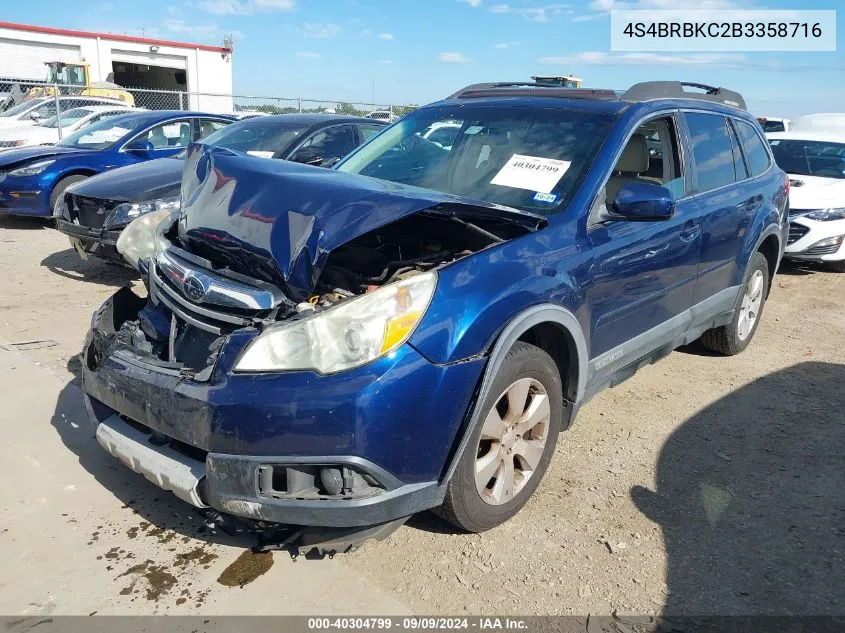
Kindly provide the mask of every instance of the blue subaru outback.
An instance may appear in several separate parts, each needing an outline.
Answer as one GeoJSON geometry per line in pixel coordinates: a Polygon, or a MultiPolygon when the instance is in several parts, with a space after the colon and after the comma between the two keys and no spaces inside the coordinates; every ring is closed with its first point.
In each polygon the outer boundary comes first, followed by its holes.
{"type": "Polygon", "coordinates": [[[133,469],[192,504],[252,520],[314,527],[371,530],[395,525],[416,512],[434,508],[457,527],[480,533],[516,515],[540,483],[559,437],[590,397],[698,338],[706,348],[731,356],[746,349],[755,334],[785,242],[789,182],[775,164],[761,130],[737,92],[676,82],[649,82],[619,93],[511,83],[475,85],[407,115],[329,170],[253,157],[230,150],[193,145],[184,163],[181,212],[159,211],[126,229],[124,254],[133,257],[148,287],[146,297],[122,288],[94,314],[82,357],[85,398],[101,445],[133,469]],[[440,143],[432,130],[449,130],[448,143],[440,143]]]}

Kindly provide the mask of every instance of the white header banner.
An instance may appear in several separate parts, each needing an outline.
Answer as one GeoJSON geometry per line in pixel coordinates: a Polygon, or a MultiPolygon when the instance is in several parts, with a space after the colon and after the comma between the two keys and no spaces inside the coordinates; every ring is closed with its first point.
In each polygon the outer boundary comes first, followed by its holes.
{"type": "Polygon", "coordinates": [[[677,10],[611,10],[611,50],[634,52],[703,52],[836,51],[836,10],[692,10],[681,9],[677,10]]]}

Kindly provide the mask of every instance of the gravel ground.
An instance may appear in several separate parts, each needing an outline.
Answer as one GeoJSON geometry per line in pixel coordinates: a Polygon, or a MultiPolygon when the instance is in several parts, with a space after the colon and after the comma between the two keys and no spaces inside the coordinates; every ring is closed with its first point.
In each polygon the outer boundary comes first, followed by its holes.
{"type": "MultiPolygon", "coordinates": [[[[587,404],[570,430],[561,435],[553,462],[535,496],[518,516],[499,528],[480,535],[458,534],[429,513],[413,517],[384,543],[369,543],[353,554],[336,557],[332,563],[419,613],[526,614],[649,613],[722,614],[844,613],[845,604],[845,426],[845,277],[819,268],[786,267],[777,277],[754,342],[746,352],[734,358],[717,357],[696,346],[681,350],[587,404]]],[[[117,288],[133,279],[126,269],[95,261],[82,262],[59,233],[36,221],[0,218],[0,339],[73,386],[79,349],[93,310],[117,288]]],[[[124,511],[102,529],[119,533],[138,524],[138,517],[124,511]]],[[[203,545],[200,534],[179,545],[188,553],[203,545]]],[[[92,554],[90,574],[107,573],[92,554]]],[[[47,425],[49,420],[32,419],[30,424],[47,425]]],[[[302,565],[323,565],[327,562],[301,561],[302,565]]],[[[196,556],[214,555],[211,546],[196,556]]],[[[375,597],[369,612],[380,612],[375,597]]]]}

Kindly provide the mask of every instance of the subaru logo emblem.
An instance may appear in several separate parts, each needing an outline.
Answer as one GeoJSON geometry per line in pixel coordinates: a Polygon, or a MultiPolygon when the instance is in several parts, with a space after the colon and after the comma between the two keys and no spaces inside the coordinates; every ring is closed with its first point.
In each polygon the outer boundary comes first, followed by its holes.
{"type": "Polygon", "coordinates": [[[201,281],[197,278],[193,276],[189,276],[183,281],[182,288],[184,293],[187,298],[195,302],[202,302],[206,295],[206,290],[201,281]]]}

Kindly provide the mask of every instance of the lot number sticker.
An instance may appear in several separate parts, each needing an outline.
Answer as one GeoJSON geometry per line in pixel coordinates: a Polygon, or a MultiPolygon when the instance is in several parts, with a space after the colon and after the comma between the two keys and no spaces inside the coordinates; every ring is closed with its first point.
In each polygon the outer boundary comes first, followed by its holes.
{"type": "Polygon", "coordinates": [[[547,194],[551,192],[561,178],[566,173],[572,162],[524,155],[514,154],[490,182],[492,184],[528,190],[547,194]]]}

